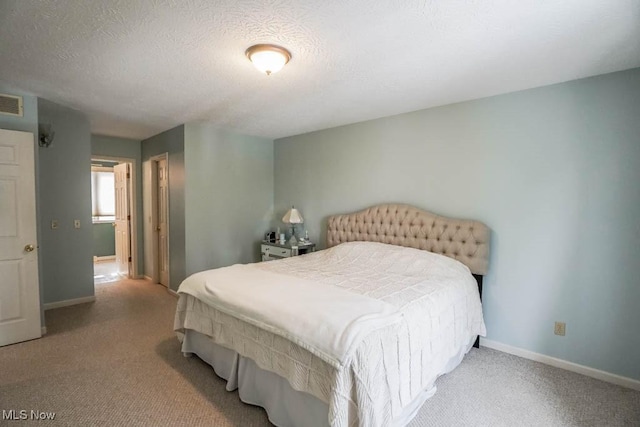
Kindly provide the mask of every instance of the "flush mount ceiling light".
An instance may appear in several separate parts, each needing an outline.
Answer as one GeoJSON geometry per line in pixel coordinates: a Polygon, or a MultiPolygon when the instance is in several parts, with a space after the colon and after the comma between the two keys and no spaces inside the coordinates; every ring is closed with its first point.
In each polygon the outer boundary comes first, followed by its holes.
{"type": "Polygon", "coordinates": [[[245,54],[258,70],[267,74],[270,75],[277,72],[282,69],[287,62],[291,59],[291,55],[289,51],[282,47],[269,44],[260,44],[249,47],[246,51],[245,54]]]}

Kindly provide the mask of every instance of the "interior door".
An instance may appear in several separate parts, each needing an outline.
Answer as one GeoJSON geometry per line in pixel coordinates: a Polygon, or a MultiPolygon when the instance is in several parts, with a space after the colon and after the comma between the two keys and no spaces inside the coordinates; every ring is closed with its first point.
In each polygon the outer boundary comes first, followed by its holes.
{"type": "Polygon", "coordinates": [[[169,272],[168,233],[168,202],[169,204],[168,193],[169,189],[168,184],[168,168],[166,159],[162,159],[157,162],[157,181],[158,185],[157,196],[157,216],[158,248],[158,260],[159,282],[165,286],[169,287],[169,272]]]}
{"type": "Polygon", "coordinates": [[[117,268],[119,274],[128,277],[129,275],[130,252],[129,229],[130,224],[129,202],[129,196],[128,192],[130,179],[128,163],[122,163],[114,166],[115,196],[115,208],[116,212],[115,221],[115,247],[117,268]]]}
{"type": "Polygon", "coordinates": [[[0,129],[0,346],[41,337],[41,318],[38,274],[35,196],[34,138],[32,133],[4,130],[0,129]]]}

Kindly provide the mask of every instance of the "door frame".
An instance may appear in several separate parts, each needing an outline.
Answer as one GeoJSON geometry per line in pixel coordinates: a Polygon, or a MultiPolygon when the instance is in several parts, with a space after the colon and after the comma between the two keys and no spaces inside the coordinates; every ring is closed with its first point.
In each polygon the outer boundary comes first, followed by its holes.
{"type": "Polygon", "coordinates": [[[137,231],[139,226],[138,222],[137,189],[137,181],[136,159],[131,158],[110,156],[91,154],[91,161],[107,160],[108,161],[116,161],[122,163],[128,163],[131,172],[131,177],[129,181],[129,206],[131,218],[129,230],[130,250],[131,262],[129,266],[129,277],[133,279],[140,278],[138,251],[138,233],[137,231]]]}
{"type": "MultiPolygon", "coordinates": [[[[167,183],[170,193],[170,187],[169,156],[167,152],[153,156],[148,159],[151,168],[150,175],[151,182],[149,187],[151,191],[150,204],[151,210],[150,214],[151,218],[151,251],[152,249],[151,259],[152,263],[151,268],[151,279],[153,283],[160,283],[159,258],[159,249],[158,247],[159,241],[157,229],[158,213],[158,184],[157,163],[162,160],[166,160],[167,170],[167,183]]],[[[170,290],[170,276],[171,270],[170,265],[170,204],[171,202],[170,197],[167,197],[167,207],[166,218],[167,234],[166,238],[167,244],[167,259],[168,283],[166,287],[170,290]]]]}

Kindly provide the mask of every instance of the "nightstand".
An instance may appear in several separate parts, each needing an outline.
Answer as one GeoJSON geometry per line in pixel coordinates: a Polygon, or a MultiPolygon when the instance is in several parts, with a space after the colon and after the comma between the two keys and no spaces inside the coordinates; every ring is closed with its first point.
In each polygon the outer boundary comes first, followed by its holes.
{"type": "Polygon", "coordinates": [[[278,242],[273,242],[263,241],[261,245],[261,249],[262,261],[267,261],[295,256],[304,254],[315,251],[315,243],[308,243],[304,244],[299,242],[297,246],[292,246],[287,243],[283,245],[278,242]]]}

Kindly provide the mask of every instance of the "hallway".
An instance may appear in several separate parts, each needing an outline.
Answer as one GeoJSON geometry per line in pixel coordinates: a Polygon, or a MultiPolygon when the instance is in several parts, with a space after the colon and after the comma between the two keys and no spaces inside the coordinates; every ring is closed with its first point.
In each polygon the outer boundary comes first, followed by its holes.
{"type": "Polygon", "coordinates": [[[94,285],[117,282],[123,278],[118,274],[117,269],[117,265],[115,260],[109,260],[105,261],[100,261],[94,262],[94,285]]]}

